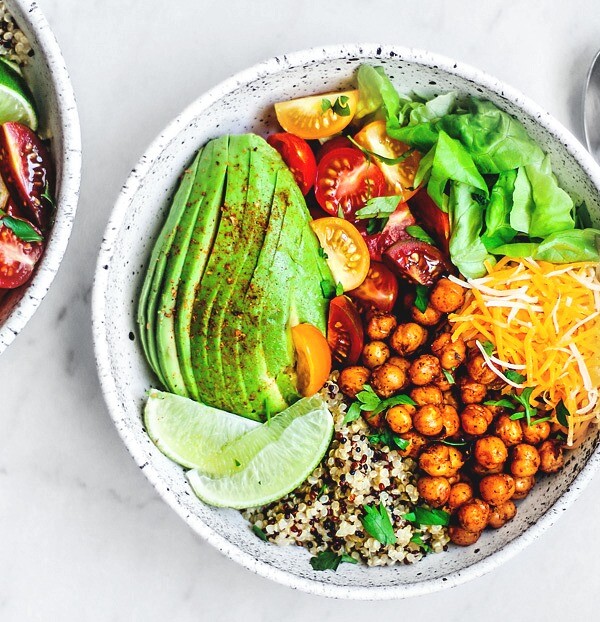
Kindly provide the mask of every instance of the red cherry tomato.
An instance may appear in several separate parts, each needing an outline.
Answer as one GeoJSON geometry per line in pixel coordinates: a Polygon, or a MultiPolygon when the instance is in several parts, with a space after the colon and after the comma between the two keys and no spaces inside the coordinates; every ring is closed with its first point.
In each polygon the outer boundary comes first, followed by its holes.
{"type": "Polygon", "coordinates": [[[322,144],[317,153],[316,158],[318,164],[326,154],[334,150],[341,148],[354,148],[354,147],[350,140],[345,136],[337,136],[322,144]]]}
{"type": "Polygon", "coordinates": [[[414,215],[424,228],[435,240],[443,251],[447,254],[449,253],[450,226],[448,213],[443,212],[431,198],[425,189],[422,189],[408,201],[414,215]]]}
{"type": "Polygon", "coordinates": [[[436,248],[425,242],[412,238],[398,241],[384,252],[383,257],[387,265],[394,271],[396,275],[411,282],[427,286],[433,285],[449,267],[442,253],[436,248]]]}
{"type": "Polygon", "coordinates": [[[334,298],[330,301],[328,324],[327,338],[334,360],[345,365],[352,365],[356,364],[361,354],[364,342],[364,334],[361,319],[358,311],[352,300],[342,295],[334,298]]]}
{"type": "Polygon", "coordinates": [[[4,225],[0,225],[0,288],[7,289],[12,289],[18,287],[26,282],[30,277],[37,262],[42,255],[43,245],[41,242],[26,242],[18,238],[13,231],[4,225]]]}
{"type": "Polygon", "coordinates": [[[12,198],[34,224],[43,230],[47,229],[51,222],[54,208],[52,200],[54,172],[49,153],[42,142],[32,130],[26,126],[15,122],[7,122],[0,126],[0,172],[12,198]]]}
{"type": "Polygon", "coordinates": [[[399,290],[397,278],[387,266],[379,262],[372,261],[370,267],[368,274],[363,284],[356,289],[348,292],[348,295],[355,300],[362,306],[368,308],[374,308],[384,312],[392,312],[398,296],[399,290]]]}
{"type": "Polygon", "coordinates": [[[360,150],[352,148],[339,148],[331,151],[325,155],[318,165],[315,186],[315,196],[320,206],[329,214],[336,216],[340,207],[346,219],[354,221],[354,213],[360,208],[371,198],[380,196],[386,191],[386,182],[379,168],[370,162],[360,150]]]}
{"type": "Polygon", "coordinates": [[[406,227],[417,224],[406,203],[401,202],[389,219],[381,232],[373,234],[368,234],[365,229],[361,229],[369,250],[371,259],[375,261],[382,261],[382,253],[400,239],[405,239],[411,237],[405,232],[406,227]]]}
{"type": "Polygon", "coordinates": [[[303,139],[289,133],[284,132],[271,135],[267,138],[267,142],[280,153],[282,158],[293,174],[303,194],[306,195],[312,187],[315,181],[317,167],[315,157],[308,143],[303,139]]]}

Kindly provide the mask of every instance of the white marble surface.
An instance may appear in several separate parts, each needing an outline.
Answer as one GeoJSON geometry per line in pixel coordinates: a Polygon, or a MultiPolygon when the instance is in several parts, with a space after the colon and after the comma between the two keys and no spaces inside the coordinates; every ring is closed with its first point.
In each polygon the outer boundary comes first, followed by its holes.
{"type": "Polygon", "coordinates": [[[297,621],[315,616],[322,620],[389,619],[503,620],[508,615],[518,620],[598,619],[600,566],[600,540],[595,536],[600,514],[600,482],[598,478],[560,522],[526,551],[493,574],[453,590],[400,603],[345,603],[301,594],[259,578],[232,563],[201,541],[157,496],[123,448],[107,414],[96,377],[90,327],[90,292],[94,265],[103,230],[120,185],[147,144],[182,107],[223,78],[267,56],[315,45],[356,41],[399,44],[427,48],[478,66],[524,91],[580,136],[580,93],[588,62],[600,44],[600,12],[596,0],[510,2],[497,0],[423,0],[411,4],[405,0],[347,0],[332,2],[309,0],[179,0],[169,3],[152,0],[39,0],[60,41],[74,84],[80,109],[84,150],[84,178],[78,218],[63,266],[42,308],[0,360],[2,394],[0,409],[0,621],[200,620],[297,621]]]}

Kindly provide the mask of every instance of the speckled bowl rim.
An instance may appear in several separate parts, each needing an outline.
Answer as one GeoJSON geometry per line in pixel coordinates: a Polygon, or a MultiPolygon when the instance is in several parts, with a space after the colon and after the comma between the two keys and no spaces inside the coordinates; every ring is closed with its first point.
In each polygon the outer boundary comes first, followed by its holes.
{"type": "Polygon", "coordinates": [[[79,118],[73,89],[68,72],[57,41],[43,13],[35,1],[29,0],[5,0],[5,4],[20,26],[26,26],[35,36],[38,50],[50,69],[52,86],[56,94],[59,125],[63,147],[63,164],[60,177],[57,181],[60,191],[55,220],[46,249],[33,277],[19,301],[10,312],[0,327],[0,355],[11,344],[33,315],[48,291],[59,269],[71,234],[79,196],[81,173],[81,139],[79,118]]]}
{"type": "MultiPolygon", "coordinates": [[[[289,67],[298,66],[314,61],[351,57],[381,59],[393,57],[399,60],[436,68],[487,88],[517,105],[561,142],[600,192],[600,168],[575,137],[548,113],[521,93],[478,69],[437,54],[399,46],[371,44],[352,44],[313,48],[269,59],[239,73],[216,86],[196,100],[171,122],[147,150],[124,184],[107,226],[97,264],[92,304],[94,337],[98,371],[103,392],[111,416],[116,423],[121,415],[115,380],[111,372],[109,352],[103,320],[105,316],[105,297],[109,271],[102,268],[111,262],[114,245],[133,198],[148,172],[167,144],[202,111],[240,86],[289,67]]],[[[257,574],[292,588],[327,597],[362,600],[382,600],[424,595],[461,584],[487,573],[513,557],[547,530],[574,501],[589,482],[600,466],[600,445],[596,449],[566,492],[531,526],[502,549],[471,565],[438,578],[390,587],[356,587],[333,585],[302,578],[274,567],[250,555],[215,532],[210,525],[187,513],[161,479],[160,471],[147,463],[144,450],[135,432],[116,426],[128,450],[162,498],[205,540],[227,556],[257,574]]]]}

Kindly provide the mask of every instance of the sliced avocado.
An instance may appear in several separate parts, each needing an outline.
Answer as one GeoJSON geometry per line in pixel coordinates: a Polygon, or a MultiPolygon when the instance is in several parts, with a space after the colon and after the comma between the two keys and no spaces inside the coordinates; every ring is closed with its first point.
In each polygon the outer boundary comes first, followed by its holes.
{"type": "Polygon", "coordinates": [[[195,177],[198,164],[202,151],[200,151],[191,166],[184,173],[177,191],[173,199],[168,216],[154,245],[138,303],[137,320],[140,337],[147,361],[163,385],[166,386],[158,361],[154,336],[154,331],[158,294],[162,281],[166,264],[166,258],[176,233],[177,226],[185,210],[195,177]]]}
{"type": "Polygon", "coordinates": [[[203,161],[196,175],[204,177],[205,194],[189,245],[182,271],[177,292],[177,312],[175,316],[175,337],[182,375],[189,395],[198,402],[200,398],[193,370],[190,337],[190,329],[195,298],[211,252],[218,227],[225,186],[229,138],[225,136],[211,141],[207,146],[212,148],[212,156],[210,160],[203,161]]]}

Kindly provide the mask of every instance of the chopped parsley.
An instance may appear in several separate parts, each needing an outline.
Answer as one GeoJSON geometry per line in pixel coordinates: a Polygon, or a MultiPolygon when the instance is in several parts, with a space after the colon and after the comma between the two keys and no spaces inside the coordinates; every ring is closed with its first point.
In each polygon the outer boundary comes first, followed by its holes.
{"type": "Polygon", "coordinates": [[[363,526],[369,535],[385,545],[395,544],[397,539],[393,529],[393,526],[387,509],[380,501],[379,506],[369,505],[364,505],[365,514],[361,519],[363,526]]]}
{"type": "Polygon", "coordinates": [[[324,98],[321,101],[321,108],[323,113],[325,113],[331,109],[336,115],[343,117],[350,116],[351,112],[349,101],[349,97],[345,95],[341,95],[336,98],[333,104],[330,99],[324,98]]]}
{"type": "Polygon", "coordinates": [[[524,382],[526,380],[526,376],[514,370],[507,370],[505,374],[506,377],[513,382],[520,384],[524,382]]]}
{"type": "Polygon", "coordinates": [[[514,395],[513,398],[515,400],[524,407],[524,411],[515,413],[509,418],[512,420],[517,420],[525,417],[527,421],[527,425],[530,426],[533,418],[537,413],[537,409],[530,404],[530,398],[534,388],[532,387],[527,387],[522,391],[521,395],[514,395]]]}
{"type": "Polygon", "coordinates": [[[444,510],[436,509],[430,509],[420,506],[416,506],[413,511],[404,515],[405,520],[420,525],[440,525],[445,526],[449,524],[450,520],[450,514],[444,510]]]}
{"type": "Polygon", "coordinates": [[[555,412],[556,418],[559,424],[568,429],[568,417],[570,416],[570,412],[566,407],[562,399],[557,405],[555,412]]]}
{"type": "Polygon", "coordinates": [[[356,219],[361,220],[373,218],[381,219],[389,216],[394,213],[400,201],[400,197],[396,196],[383,196],[371,198],[367,201],[364,207],[356,211],[355,215],[356,219]]]}
{"type": "Polygon", "coordinates": [[[514,410],[516,405],[508,398],[503,398],[499,400],[489,400],[484,402],[484,405],[504,408],[514,410]]]}
{"type": "Polygon", "coordinates": [[[341,563],[352,563],[357,565],[358,561],[349,555],[346,554],[338,555],[332,551],[322,551],[310,559],[310,564],[315,571],[320,571],[331,570],[336,571],[341,563]]]}
{"type": "Polygon", "coordinates": [[[256,525],[252,525],[252,530],[257,537],[266,542],[267,542],[267,536],[265,532],[259,527],[256,525]]]}
{"type": "Polygon", "coordinates": [[[324,279],[320,281],[320,285],[324,298],[329,299],[333,298],[336,292],[336,288],[328,279],[324,279]]]}
{"type": "Polygon", "coordinates": [[[417,283],[415,292],[416,294],[414,304],[417,309],[423,313],[426,311],[428,305],[429,299],[429,289],[425,286],[417,283]]]}
{"type": "Polygon", "coordinates": [[[408,395],[402,394],[383,400],[377,395],[370,385],[365,385],[362,391],[357,394],[357,401],[353,402],[349,408],[344,419],[344,424],[358,419],[362,411],[372,412],[374,416],[387,409],[400,404],[417,405],[408,395]]]}
{"type": "Polygon", "coordinates": [[[323,248],[319,246],[318,250],[318,254],[321,258],[328,259],[328,255],[323,248]]]}
{"type": "Polygon", "coordinates": [[[491,341],[487,340],[481,344],[484,350],[488,356],[492,356],[493,353],[495,348],[494,344],[491,341]]]}
{"type": "Polygon", "coordinates": [[[24,220],[18,219],[6,214],[4,211],[0,210],[0,224],[3,225],[14,233],[16,237],[25,242],[40,242],[43,240],[43,236],[28,222],[24,220]]]}
{"type": "Polygon", "coordinates": [[[407,226],[405,230],[408,234],[417,239],[424,242],[435,246],[435,242],[431,236],[419,225],[410,225],[412,226],[407,226]]]}
{"type": "Polygon", "coordinates": [[[342,295],[344,292],[344,288],[341,282],[339,282],[336,284],[335,291],[335,295],[338,296],[342,295]]]}
{"type": "Polygon", "coordinates": [[[368,437],[370,443],[374,445],[379,444],[386,445],[391,448],[395,446],[401,450],[406,450],[410,444],[410,441],[402,438],[387,428],[383,431],[368,437]]]}
{"type": "Polygon", "coordinates": [[[428,553],[432,550],[429,544],[425,542],[419,534],[415,534],[411,537],[410,542],[411,542],[418,545],[422,550],[428,553]]]}
{"type": "Polygon", "coordinates": [[[450,371],[445,369],[442,369],[443,374],[447,382],[452,385],[456,383],[454,377],[450,371]]]}

